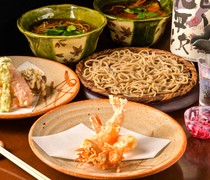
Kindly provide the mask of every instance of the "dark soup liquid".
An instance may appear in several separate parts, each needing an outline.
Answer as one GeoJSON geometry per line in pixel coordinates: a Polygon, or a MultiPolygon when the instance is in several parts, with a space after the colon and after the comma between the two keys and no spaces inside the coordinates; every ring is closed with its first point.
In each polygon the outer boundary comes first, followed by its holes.
{"type": "Polygon", "coordinates": [[[74,19],[46,19],[48,20],[43,20],[35,23],[31,25],[31,29],[30,27],[31,32],[39,34],[47,35],[62,36],[69,36],[83,34],[88,32],[94,29],[93,26],[83,21],[74,19]]]}
{"type": "Polygon", "coordinates": [[[162,9],[160,5],[159,1],[155,0],[140,0],[136,1],[126,1],[119,3],[105,5],[102,10],[102,12],[108,15],[110,15],[123,18],[142,19],[147,19],[156,17],[161,16],[163,16],[167,14],[167,12],[162,9]]]}

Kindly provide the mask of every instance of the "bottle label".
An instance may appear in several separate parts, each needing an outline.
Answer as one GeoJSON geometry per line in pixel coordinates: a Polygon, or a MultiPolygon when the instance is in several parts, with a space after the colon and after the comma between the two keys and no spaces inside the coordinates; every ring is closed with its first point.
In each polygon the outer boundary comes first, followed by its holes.
{"type": "Polygon", "coordinates": [[[197,59],[205,55],[206,54],[210,54],[210,4],[209,0],[174,0],[173,10],[172,15],[172,24],[171,35],[170,48],[171,52],[175,54],[183,57],[189,60],[197,62],[197,59]]]}

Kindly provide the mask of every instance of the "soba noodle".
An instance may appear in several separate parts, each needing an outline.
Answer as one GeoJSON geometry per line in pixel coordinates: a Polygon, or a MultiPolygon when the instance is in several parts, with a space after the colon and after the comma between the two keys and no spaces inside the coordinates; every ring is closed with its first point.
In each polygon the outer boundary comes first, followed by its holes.
{"type": "Polygon", "coordinates": [[[176,57],[169,54],[166,54],[154,52],[152,54],[147,51],[140,51],[139,53],[135,53],[127,49],[125,50],[115,51],[109,55],[103,55],[99,56],[95,59],[90,59],[84,62],[84,68],[82,76],[87,80],[93,82],[96,87],[100,89],[105,90],[109,93],[115,95],[124,95],[128,97],[141,97],[144,95],[156,96],[157,94],[161,94],[175,92],[184,84],[188,84],[190,73],[186,73],[182,64],[177,62],[176,57]]]}
{"type": "Polygon", "coordinates": [[[62,25],[63,26],[70,26],[72,25],[76,27],[76,30],[80,30],[84,33],[85,33],[91,30],[92,28],[93,27],[89,24],[82,21],[71,19],[51,19],[47,20],[43,20],[42,22],[37,23],[33,25],[32,26],[32,32],[39,34],[43,34],[49,29],[55,29],[62,25]]]}

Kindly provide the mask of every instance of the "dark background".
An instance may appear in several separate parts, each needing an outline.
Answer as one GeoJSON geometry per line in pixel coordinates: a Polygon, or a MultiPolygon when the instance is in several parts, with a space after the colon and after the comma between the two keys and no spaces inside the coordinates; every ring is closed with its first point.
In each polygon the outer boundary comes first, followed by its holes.
{"type": "Polygon", "coordinates": [[[93,8],[93,0],[13,0],[0,0],[0,56],[19,55],[33,55],[28,45],[28,43],[26,39],[18,29],[16,23],[17,20],[21,15],[29,10],[52,4],[72,4],[79,5],[91,8],[93,8]]]}
{"type": "MultiPolygon", "coordinates": [[[[86,7],[93,9],[93,0],[12,0],[14,1],[8,0],[0,0],[0,56],[9,56],[13,55],[34,56],[25,37],[19,30],[16,23],[18,18],[24,13],[32,9],[38,8],[44,6],[54,4],[73,4],[86,7]]],[[[114,43],[111,39],[110,33],[107,26],[106,26],[103,31],[99,38],[98,44],[95,52],[100,51],[105,49],[114,48],[118,47],[118,45],[114,43]]],[[[165,50],[169,50],[169,38],[161,38],[158,42],[151,47],[155,48],[166,47],[165,50]]],[[[164,33],[164,37],[170,37],[170,22],[164,33]]]]}

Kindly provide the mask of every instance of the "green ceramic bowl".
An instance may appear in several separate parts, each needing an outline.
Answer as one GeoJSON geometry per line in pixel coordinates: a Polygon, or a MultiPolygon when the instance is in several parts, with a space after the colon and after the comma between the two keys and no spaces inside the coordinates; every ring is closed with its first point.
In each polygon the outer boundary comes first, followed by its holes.
{"type": "Polygon", "coordinates": [[[97,11],[89,8],[78,6],[71,4],[64,4],[60,5],[51,5],[28,11],[20,17],[17,21],[17,25],[20,31],[24,34],[28,41],[31,49],[34,54],[39,57],[46,58],[60,62],[65,64],[76,63],[81,59],[88,56],[94,52],[97,46],[98,41],[99,37],[107,23],[106,17],[97,11]],[[60,19],[67,18],[72,18],[84,21],[90,24],[95,27],[93,30],[83,34],[71,36],[54,36],[42,35],[30,32],[31,25],[41,20],[48,19],[51,18],[57,18],[55,19],[62,18],[60,19]]]}
{"type": "Polygon", "coordinates": [[[103,14],[107,17],[108,22],[108,26],[110,30],[111,37],[113,41],[122,46],[131,46],[148,47],[152,45],[157,42],[163,33],[164,33],[167,22],[171,19],[173,4],[173,0],[160,0],[161,7],[167,11],[167,15],[160,17],[153,18],[149,19],[145,19],[141,20],[125,18],[121,18],[114,16],[108,15],[103,12],[103,7],[108,4],[129,1],[135,2],[137,0],[94,0],[93,4],[94,8],[95,9],[103,14]]]}

